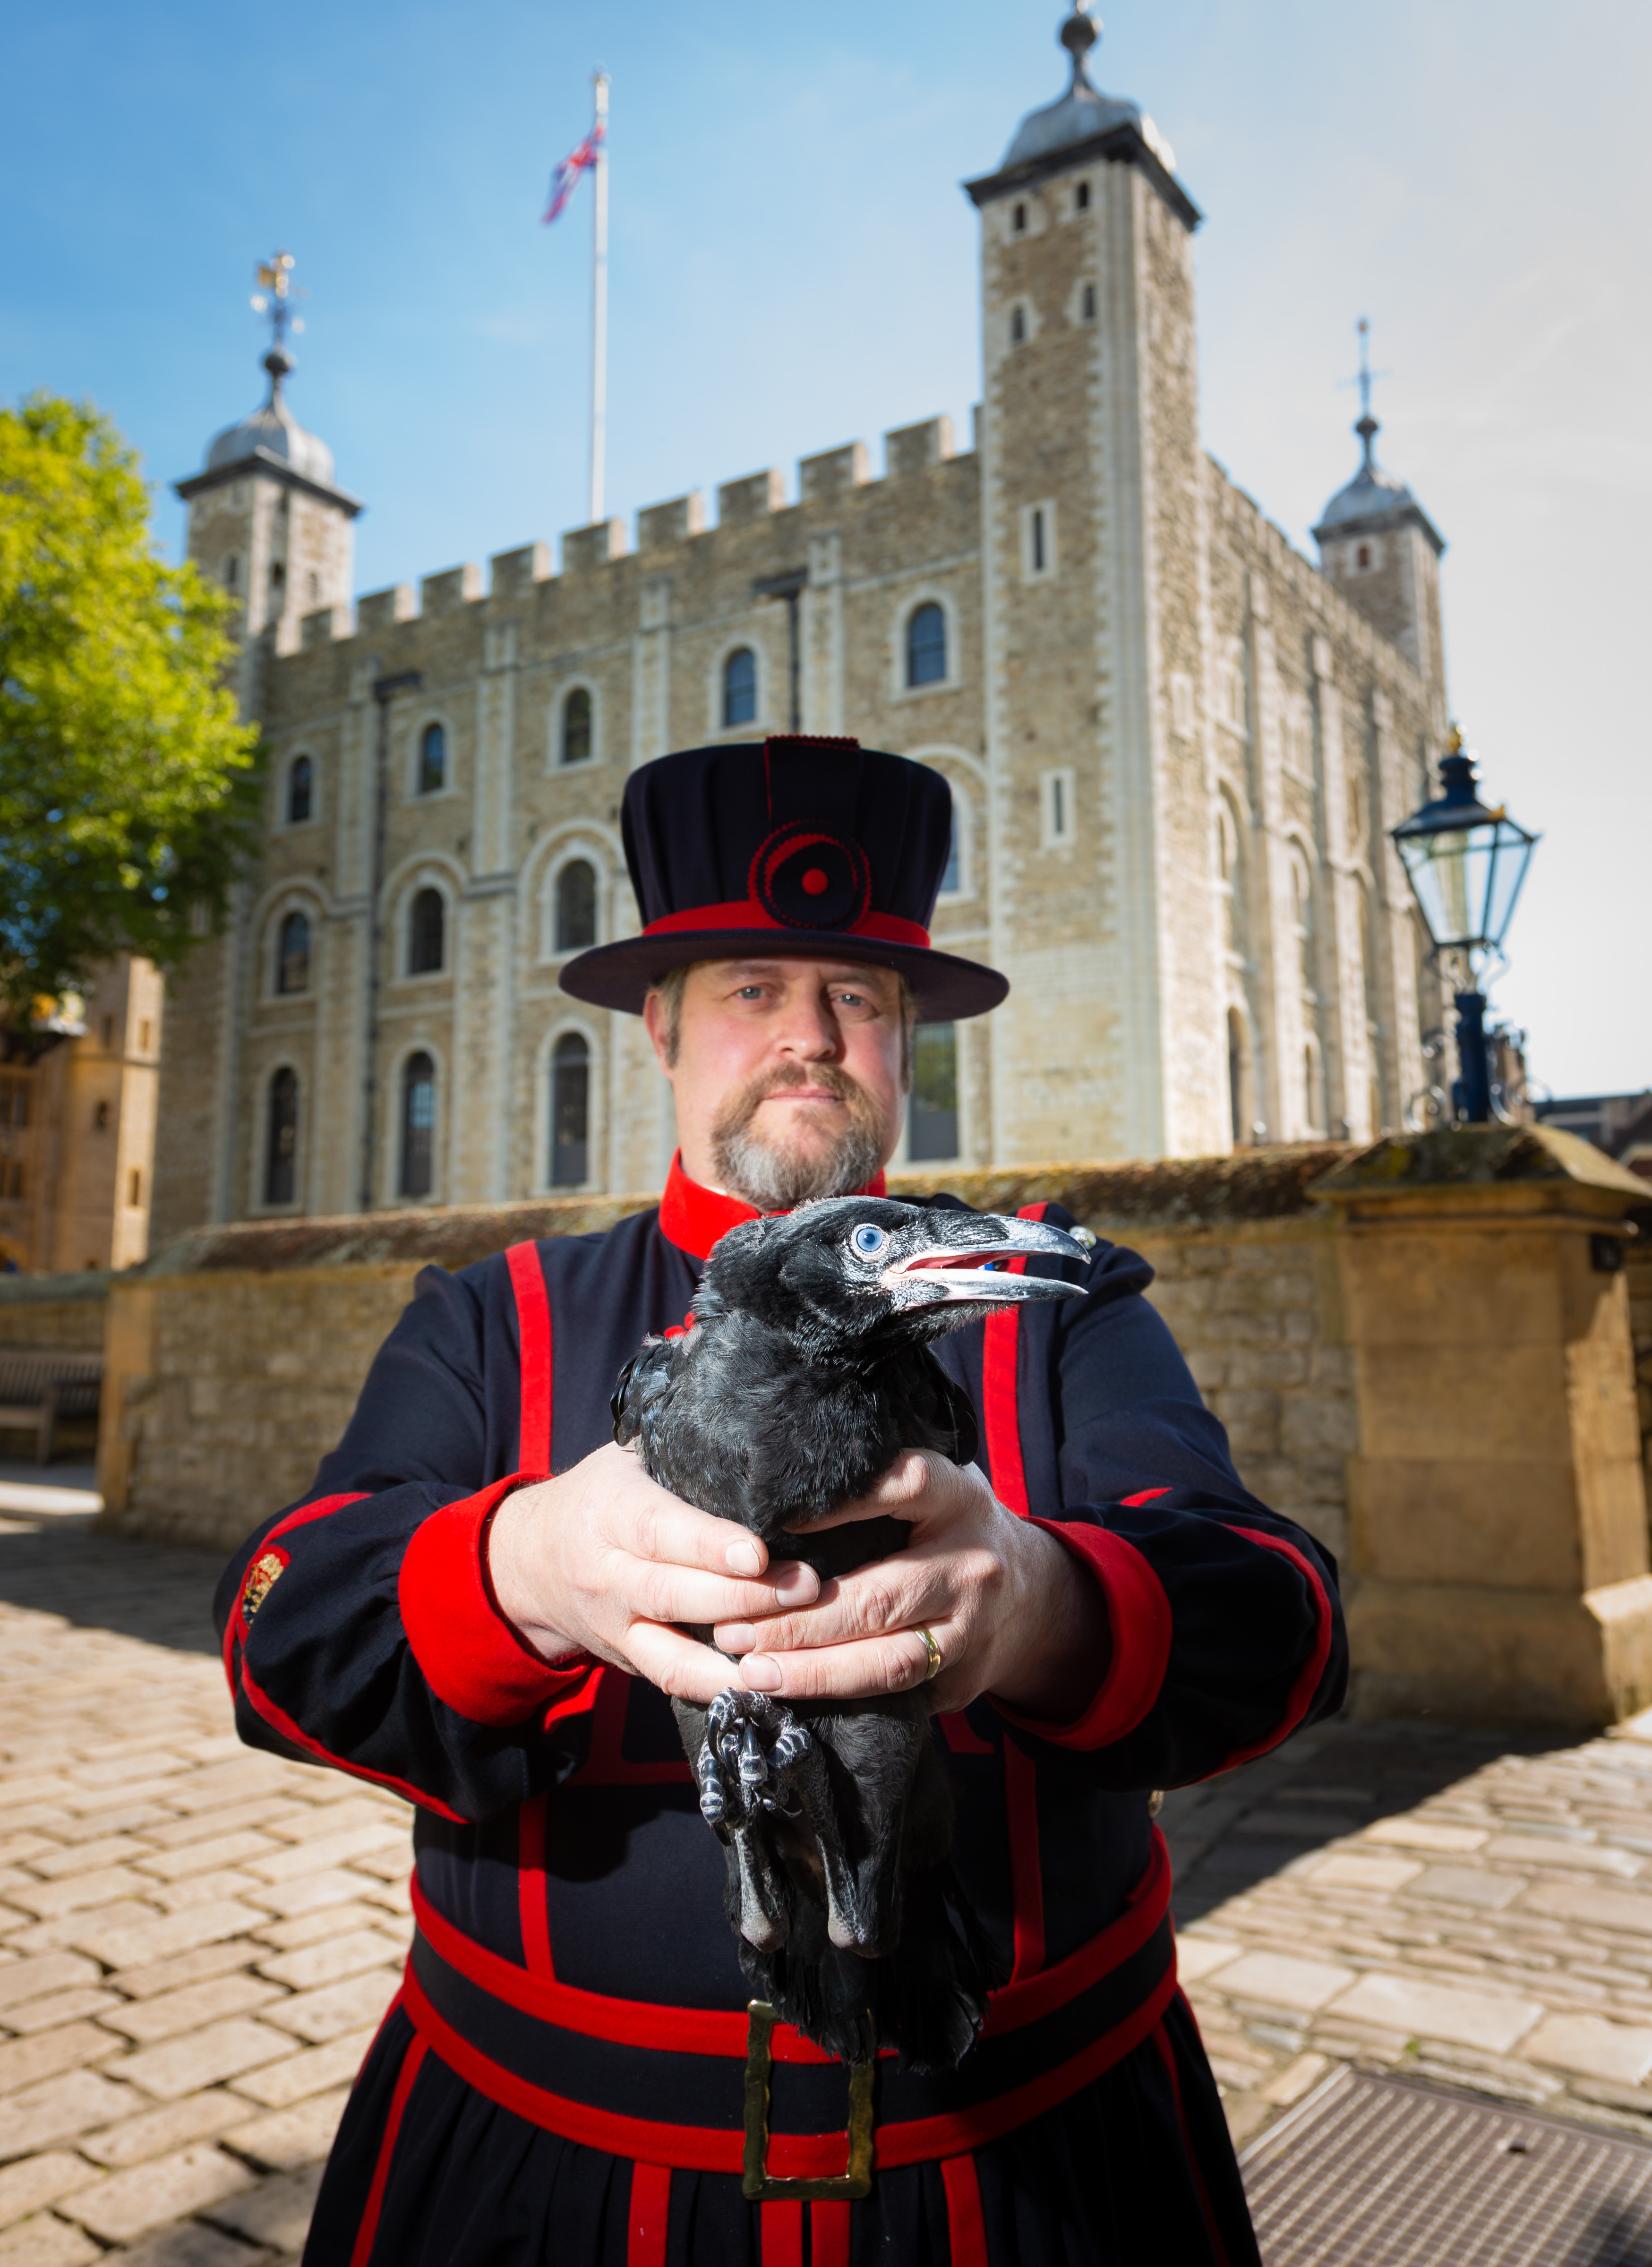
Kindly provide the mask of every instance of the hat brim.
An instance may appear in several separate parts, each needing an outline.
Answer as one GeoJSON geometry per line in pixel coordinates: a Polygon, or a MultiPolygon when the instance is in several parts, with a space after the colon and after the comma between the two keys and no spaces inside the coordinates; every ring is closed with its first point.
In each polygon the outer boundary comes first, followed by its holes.
{"type": "Polygon", "coordinates": [[[985,1013],[1000,1005],[1010,990],[1008,978],[982,965],[930,948],[888,943],[837,932],[747,928],[635,937],[589,950],[568,962],[560,974],[561,989],[576,999],[619,1012],[641,1013],[647,995],[672,969],[702,961],[792,957],[863,963],[894,969],[911,984],[923,1021],[956,1021],[985,1013]]]}

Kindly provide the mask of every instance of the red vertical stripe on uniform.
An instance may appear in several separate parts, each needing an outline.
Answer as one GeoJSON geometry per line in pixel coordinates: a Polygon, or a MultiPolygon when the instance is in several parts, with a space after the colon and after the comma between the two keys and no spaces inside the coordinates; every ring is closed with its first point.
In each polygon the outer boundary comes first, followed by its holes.
{"type": "Polygon", "coordinates": [[[804,2267],[803,2207],[802,2202],[764,2203],[760,2207],[760,2267],[804,2267]]]}
{"type": "Polygon", "coordinates": [[[349,2267],[365,2267],[371,2256],[379,2221],[390,2166],[408,2097],[428,2049],[424,2038],[420,2035],[411,2043],[394,2088],[363,2214],[350,2256],[349,2267]]]}
{"type": "Polygon", "coordinates": [[[811,2267],[851,2267],[851,2205],[846,2201],[813,2202],[810,2207],[811,2267]]]}
{"type": "MultiPolygon", "coordinates": [[[[1028,1517],[1030,1510],[1022,1452],[1018,1392],[1018,1355],[1021,1310],[1013,1306],[991,1314],[984,1325],[982,1388],[982,1413],[992,1486],[999,1500],[1018,1516],[1028,1517]]],[[[1048,1206],[1041,1202],[1020,1208],[1017,1217],[1041,1222],[1048,1206]]],[[[1005,1262],[1006,1272],[1024,1273],[1027,1257],[1019,1255],[1005,1262]]]]}
{"type": "Polygon", "coordinates": [[[553,1416],[553,1348],[552,1324],[543,1268],[534,1243],[512,1245],[505,1253],[517,1307],[521,1372],[518,1471],[549,1474],[552,1460],[553,1416]]]}
{"type": "Polygon", "coordinates": [[[633,2167],[626,2267],[666,2267],[671,2168],[638,2162],[633,2167]]]}
{"type": "Polygon", "coordinates": [[[518,1815],[518,1904],[524,1963],[531,1973],[554,1980],[554,1971],[549,1935],[546,1867],[546,1842],[548,1796],[542,1793],[522,1804],[518,1815]]]}
{"type": "Polygon", "coordinates": [[[941,2168],[948,2209],[951,2267],[990,2267],[977,2170],[973,2154],[943,2161],[941,2168]]]}
{"type": "Polygon", "coordinates": [[[1042,1970],[1045,1959],[1045,1932],[1039,1830],[1036,1765],[1012,1738],[1003,1742],[1004,1788],[1012,1887],[1014,1952],[1012,1981],[1021,1981],[1042,1970]]]}

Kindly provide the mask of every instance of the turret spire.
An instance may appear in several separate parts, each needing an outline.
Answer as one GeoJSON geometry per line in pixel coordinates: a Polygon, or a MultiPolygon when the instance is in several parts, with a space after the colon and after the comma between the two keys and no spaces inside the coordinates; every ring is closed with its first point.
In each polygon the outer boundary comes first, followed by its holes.
{"type": "Polygon", "coordinates": [[[261,289],[252,296],[250,303],[255,313],[267,316],[271,325],[271,349],[263,358],[263,366],[270,375],[271,385],[268,407],[274,407],[279,400],[282,380],[296,366],[285,346],[288,334],[301,334],[305,326],[292,308],[293,300],[308,295],[292,285],[290,275],[296,263],[293,255],[280,248],[269,259],[258,264],[255,276],[261,289]]]}
{"type": "Polygon", "coordinates": [[[1381,429],[1371,410],[1371,389],[1374,379],[1388,376],[1389,372],[1373,372],[1369,367],[1369,345],[1370,325],[1368,318],[1362,316],[1355,324],[1360,343],[1360,369],[1356,378],[1343,383],[1358,385],[1362,412],[1354,429],[1362,444],[1362,474],[1369,477],[1375,470],[1373,446],[1375,437],[1381,429]]]}
{"type": "Polygon", "coordinates": [[[1072,59],[1073,87],[1090,86],[1084,60],[1091,48],[1098,41],[1104,27],[1100,21],[1085,10],[1076,6],[1059,28],[1058,40],[1068,50],[1072,59]]]}

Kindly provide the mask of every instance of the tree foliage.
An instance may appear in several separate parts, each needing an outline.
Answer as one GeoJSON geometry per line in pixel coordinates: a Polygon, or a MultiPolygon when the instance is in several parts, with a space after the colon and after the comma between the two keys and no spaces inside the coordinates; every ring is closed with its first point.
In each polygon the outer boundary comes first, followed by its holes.
{"type": "Polygon", "coordinates": [[[110,422],[90,407],[38,393],[13,409],[0,404],[0,1009],[84,986],[95,965],[126,950],[170,966],[222,921],[230,887],[250,846],[257,807],[257,731],[239,723],[235,697],[224,682],[234,604],[187,566],[171,568],[155,554],[136,460],[110,422]]]}

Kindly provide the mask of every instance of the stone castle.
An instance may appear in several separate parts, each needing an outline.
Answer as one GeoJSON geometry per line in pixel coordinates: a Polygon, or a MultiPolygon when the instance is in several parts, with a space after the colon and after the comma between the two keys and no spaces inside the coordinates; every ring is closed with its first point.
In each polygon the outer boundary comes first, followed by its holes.
{"type": "Polygon", "coordinates": [[[1439,998],[1387,829],[1420,803],[1447,723],[1435,528],[1406,487],[1375,466],[1368,411],[1362,467],[1324,512],[1313,566],[1200,449],[1192,236],[1200,218],[1151,119],[1091,84],[1088,17],[1065,22],[1070,86],[1020,125],[999,168],[966,185],[980,215],[983,399],[966,451],[944,417],[885,434],[881,478],[860,442],[803,459],[794,501],[772,468],[722,485],[713,525],[697,493],[603,523],[516,550],[351,601],[353,501],[286,404],[279,342],[265,407],[217,437],[186,498],[190,558],[242,598],[242,695],[271,752],[268,836],[231,922],[172,987],[160,1094],[152,1227],[158,1240],[207,1221],[657,1186],[672,1147],[669,1099],[637,1021],[588,1009],[558,988],[565,956],[635,927],[617,825],[626,770],[674,748],[791,729],[856,737],[936,766],[954,794],[954,851],[933,927],[938,942],[1005,969],[1014,993],[991,1017],[921,1031],[906,1155],[939,1166],[1204,1154],[1252,1141],[1367,1137],[1406,1121],[1439,998]]]}

